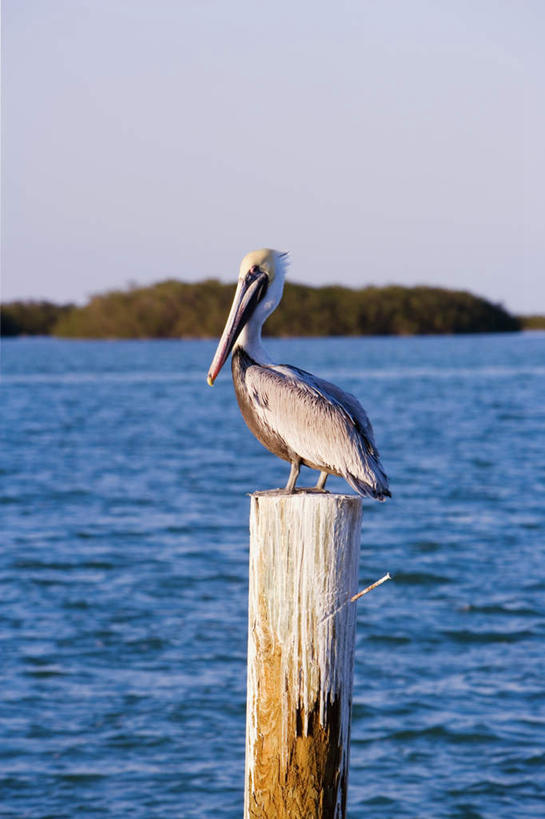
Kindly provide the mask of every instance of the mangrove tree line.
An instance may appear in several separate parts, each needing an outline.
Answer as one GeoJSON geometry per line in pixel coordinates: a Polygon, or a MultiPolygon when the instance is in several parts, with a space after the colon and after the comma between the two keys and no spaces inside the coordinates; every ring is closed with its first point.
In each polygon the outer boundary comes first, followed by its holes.
{"type": "MultiPolygon", "coordinates": [[[[521,321],[498,305],[466,292],[424,286],[412,287],[392,286],[355,289],[338,286],[312,287],[287,282],[281,306],[268,320],[265,328],[266,334],[280,336],[368,335],[402,335],[517,331],[521,329],[521,321]]],[[[85,306],[55,305],[48,302],[12,302],[2,306],[2,331],[3,335],[44,334],[75,338],[191,338],[216,337],[221,333],[234,292],[234,286],[214,280],[192,283],[168,280],[146,287],[132,287],[94,296],[85,306]]]]}

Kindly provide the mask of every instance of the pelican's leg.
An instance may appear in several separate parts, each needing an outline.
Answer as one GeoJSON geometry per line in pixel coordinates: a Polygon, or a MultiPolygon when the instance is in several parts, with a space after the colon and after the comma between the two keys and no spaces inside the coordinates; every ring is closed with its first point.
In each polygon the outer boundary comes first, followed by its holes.
{"type": "Polygon", "coordinates": [[[315,488],[321,491],[324,490],[325,484],[329,473],[325,471],[321,471],[315,488]]]}
{"type": "Polygon", "coordinates": [[[297,479],[299,475],[300,469],[300,460],[295,461],[291,462],[291,468],[289,478],[285,488],[286,493],[293,493],[297,479]]]}

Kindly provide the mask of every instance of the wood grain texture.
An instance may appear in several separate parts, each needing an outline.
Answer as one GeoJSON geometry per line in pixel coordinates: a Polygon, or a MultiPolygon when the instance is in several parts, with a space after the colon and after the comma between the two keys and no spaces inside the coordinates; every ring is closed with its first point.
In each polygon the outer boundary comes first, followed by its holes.
{"type": "Polygon", "coordinates": [[[353,496],[298,492],[294,496],[273,492],[253,495],[251,504],[247,722],[245,816],[255,819],[311,817],[336,818],[345,816],[347,786],[356,607],[347,602],[357,589],[361,516],[361,498],[353,496]]]}

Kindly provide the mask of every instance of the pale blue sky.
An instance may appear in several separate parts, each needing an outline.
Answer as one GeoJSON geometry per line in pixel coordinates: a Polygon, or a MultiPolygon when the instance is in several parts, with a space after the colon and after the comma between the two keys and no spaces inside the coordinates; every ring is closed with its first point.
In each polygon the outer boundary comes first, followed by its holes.
{"type": "Polygon", "coordinates": [[[469,289],[520,312],[545,311],[545,2],[541,0],[356,0],[350,2],[213,0],[3,0],[3,299],[42,297],[58,301],[83,300],[90,294],[134,282],[149,283],[169,277],[189,280],[213,276],[233,281],[244,252],[264,245],[292,251],[291,280],[315,284],[422,283],[469,289]]]}

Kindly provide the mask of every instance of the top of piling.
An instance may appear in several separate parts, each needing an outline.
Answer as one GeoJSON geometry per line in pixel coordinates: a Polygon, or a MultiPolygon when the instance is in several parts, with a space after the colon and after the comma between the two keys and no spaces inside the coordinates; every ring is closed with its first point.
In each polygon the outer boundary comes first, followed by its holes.
{"type": "Polygon", "coordinates": [[[268,490],[259,490],[249,493],[250,498],[267,497],[273,498],[276,497],[285,499],[303,497],[311,497],[329,499],[335,499],[362,500],[361,496],[350,493],[340,493],[319,491],[315,491],[311,488],[297,488],[289,494],[285,489],[277,488],[268,490]]]}

